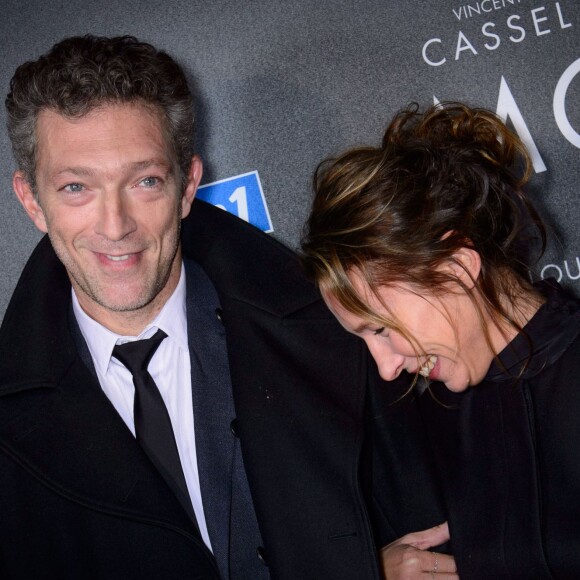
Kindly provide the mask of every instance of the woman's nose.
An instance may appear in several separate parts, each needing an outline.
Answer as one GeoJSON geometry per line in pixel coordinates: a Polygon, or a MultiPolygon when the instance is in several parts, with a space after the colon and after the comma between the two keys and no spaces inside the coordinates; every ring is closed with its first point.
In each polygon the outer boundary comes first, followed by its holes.
{"type": "Polygon", "coordinates": [[[387,381],[391,381],[398,377],[400,373],[404,370],[405,358],[404,356],[395,352],[392,347],[380,336],[366,341],[370,352],[377,365],[381,378],[387,381]]]}

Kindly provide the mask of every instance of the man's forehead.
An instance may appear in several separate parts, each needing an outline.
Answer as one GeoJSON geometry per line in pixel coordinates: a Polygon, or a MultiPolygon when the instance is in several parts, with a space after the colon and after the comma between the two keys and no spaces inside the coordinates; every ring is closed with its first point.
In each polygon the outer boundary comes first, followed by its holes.
{"type": "Polygon", "coordinates": [[[81,116],[70,117],[50,108],[44,109],[39,113],[36,130],[37,144],[37,160],[45,159],[58,160],[58,167],[53,168],[56,173],[74,168],[77,173],[89,171],[94,162],[98,167],[99,157],[112,149],[119,152],[118,165],[136,170],[156,165],[171,170],[176,163],[171,142],[167,134],[162,113],[154,108],[136,103],[112,104],[96,107],[81,116]]]}

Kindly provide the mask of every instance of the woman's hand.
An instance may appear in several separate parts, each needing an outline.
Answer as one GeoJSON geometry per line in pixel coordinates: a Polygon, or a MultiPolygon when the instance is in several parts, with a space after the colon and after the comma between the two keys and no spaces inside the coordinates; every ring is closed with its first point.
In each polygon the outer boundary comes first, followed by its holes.
{"type": "Polygon", "coordinates": [[[414,579],[431,580],[459,580],[454,558],[449,555],[428,551],[429,548],[442,544],[450,539],[448,524],[446,522],[432,528],[425,530],[408,534],[402,537],[381,549],[381,555],[384,575],[387,580],[410,580],[414,579]]]}

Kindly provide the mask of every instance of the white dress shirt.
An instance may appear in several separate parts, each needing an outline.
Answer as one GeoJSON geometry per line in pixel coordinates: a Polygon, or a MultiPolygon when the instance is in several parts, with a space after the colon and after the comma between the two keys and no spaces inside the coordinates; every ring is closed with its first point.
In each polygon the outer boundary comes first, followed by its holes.
{"type": "Polygon", "coordinates": [[[155,319],[137,337],[117,335],[88,316],[80,305],[73,288],[72,294],[73,310],[83,336],[88,346],[101,387],[129,429],[135,435],[133,410],[134,388],[131,372],[112,355],[114,345],[152,337],[159,328],[167,334],[149,363],[148,370],[157,385],[170,417],[186,482],[203,541],[211,549],[202,503],[197,462],[192,401],[191,371],[187,329],[185,270],[182,264],[180,280],[175,290],[155,319]]]}

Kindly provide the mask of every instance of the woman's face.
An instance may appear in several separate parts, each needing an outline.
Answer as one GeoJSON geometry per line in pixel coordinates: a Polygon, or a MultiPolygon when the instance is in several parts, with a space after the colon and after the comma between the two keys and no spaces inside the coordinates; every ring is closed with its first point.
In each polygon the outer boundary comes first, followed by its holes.
{"type": "Polygon", "coordinates": [[[416,341],[420,356],[418,357],[413,345],[399,332],[381,326],[346,310],[332,295],[324,295],[325,302],[345,329],[363,339],[377,364],[381,377],[388,381],[393,380],[404,370],[412,374],[418,373],[431,379],[443,382],[449,390],[459,392],[482,381],[493,359],[493,354],[486,340],[476,308],[468,295],[460,288],[441,297],[418,294],[409,287],[402,284],[392,287],[383,286],[379,288],[377,297],[359,275],[352,273],[351,279],[358,294],[378,316],[395,321],[416,341]]]}

